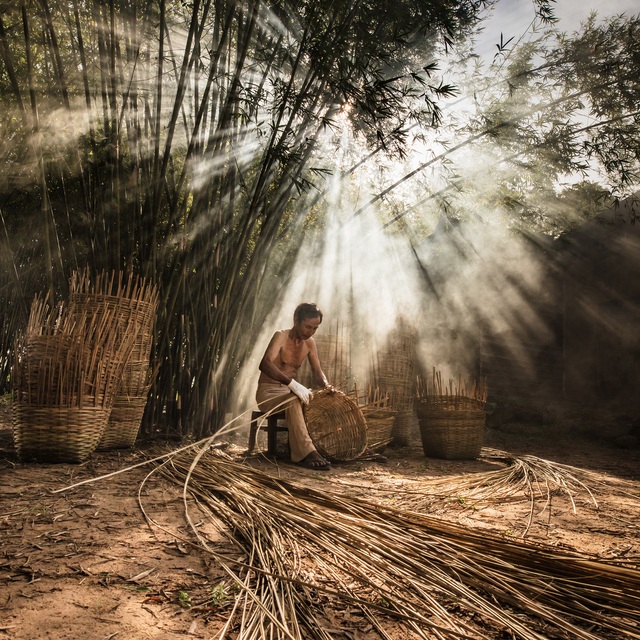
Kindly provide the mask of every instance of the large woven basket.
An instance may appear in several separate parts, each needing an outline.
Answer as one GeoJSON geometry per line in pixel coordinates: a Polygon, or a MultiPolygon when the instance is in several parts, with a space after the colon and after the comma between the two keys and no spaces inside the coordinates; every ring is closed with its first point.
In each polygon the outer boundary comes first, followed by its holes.
{"type": "Polygon", "coordinates": [[[119,385],[115,392],[113,408],[106,430],[98,446],[100,450],[132,447],[140,428],[152,379],[150,359],[153,342],[153,331],[158,299],[158,289],[146,279],[122,273],[99,273],[92,282],[87,271],[73,273],[70,285],[70,300],[73,307],[90,318],[108,312],[114,313],[117,319],[115,330],[118,336],[124,337],[133,335],[133,344],[119,385]]]}
{"type": "Polygon", "coordinates": [[[363,454],[367,446],[366,421],[356,401],[343,393],[337,392],[332,394],[326,391],[315,392],[312,400],[305,409],[305,415],[309,434],[318,451],[324,456],[332,460],[341,461],[354,460],[363,454]]]}
{"type": "Polygon", "coordinates": [[[92,348],[74,337],[63,334],[50,335],[27,335],[20,337],[16,344],[12,374],[13,382],[13,398],[12,435],[17,453],[21,460],[48,462],[83,462],[95,449],[105,430],[113,403],[115,390],[120,380],[123,365],[110,353],[105,353],[99,348],[92,348]]]}
{"type": "Polygon", "coordinates": [[[132,447],[135,443],[137,437],[147,401],[147,395],[128,398],[119,394],[115,399],[113,407],[106,426],[97,446],[97,450],[122,449],[132,447]]]}
{"type": "Polygon", "coordinates": [[[372,377],[375,385],[390,396],[392,406],[397,411],[392,429],[393,443],[401,446],[408,445],[417,438],[418,427],[414,409],[414,382],[416,362],[416,352],[417,336],[415,330],[403,319],[399,318],[396,328],[387,336],[386,342],[379,351],[373,368],[372,377]]]}
{"type": "Polygon", "coordinates": [[[484,403],[470,398],[439,396],[432,396],[418,399],[417,411],[423,449],[425,456],[447,459],[473,459],[478,457],[481,451],[486,412],[484,403]]]}
{"type": "Polygon", "coordinates": [[[87,459],[96,448],[104,432],[109,418],[110,410],[100,406],[70,407],[38,406],[12,402],[12,432],[15,447],[20,459],[26,461],[80,463],[87,459]]]}
{"type": "Polygon", "coordinates": [[[144,361],[134,361],[128,363],[125,367],[119,387],[114,399],[113,407],[106,427],[97,448],[99,450],[119,449],[132,447],[135,443],[143,417],[152,380],[152,372],[148,363],[144,361]]]}

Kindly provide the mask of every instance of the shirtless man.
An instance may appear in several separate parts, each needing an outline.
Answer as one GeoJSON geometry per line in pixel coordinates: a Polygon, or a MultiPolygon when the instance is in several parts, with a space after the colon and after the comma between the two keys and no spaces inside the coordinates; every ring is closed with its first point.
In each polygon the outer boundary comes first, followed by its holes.
{"type": "Polygon", "coordinates": [[[322,311],[313,303],[301,303],[294,312],[294,325],[291,329],[276,331],[271,340],[259,365],[260,374],[256,398],[260,410],[266,412],[276,409],[284,409],[289,435],[289,442],[292,461],[311,469],[325,470],[330,468],[330,463],[322,457],[316,449],[309,435],[303,412],[302,404],[308,404],[312,396],[312,391],[294,379],[307,356],[313,373],[314,383],[325,389],[333,390],[322,371],[315,342],[313,337],[322,321],[322,311]]]}

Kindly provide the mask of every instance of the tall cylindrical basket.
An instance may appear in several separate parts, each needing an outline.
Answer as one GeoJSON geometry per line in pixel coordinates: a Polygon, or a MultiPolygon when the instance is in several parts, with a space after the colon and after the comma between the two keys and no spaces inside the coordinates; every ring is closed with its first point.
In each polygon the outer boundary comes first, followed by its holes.
{"type": "Polygon", "coordinates": [[[470,398],[442,396],[431,396],[418,399],[417,412],[423,449],[425,456],[446,459],[474,459],[480,455],[482,445],[486,414],[483,402],[470,398]]]}

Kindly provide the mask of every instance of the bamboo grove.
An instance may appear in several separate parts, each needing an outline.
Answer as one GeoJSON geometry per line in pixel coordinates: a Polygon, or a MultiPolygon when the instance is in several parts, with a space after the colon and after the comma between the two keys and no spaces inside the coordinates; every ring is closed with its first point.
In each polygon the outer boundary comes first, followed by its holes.
{"type": "MultiPolygon", "coordinates": [[[[144,423],[169,435],[203,437],[222,424],[240,365],[246,361],[251,340],[285,287],[305,236],[320,233],[328,208],[325,178],[337,170],[331,153],[343,122],[368,148],[353,169],[380,153],[402,160],[412,135],[428,131],[445,141],[425,161],[399,179],[375,186],[373,196],[351,216],[373,207],[388,207],[391,232],[412,234],[408,218],[428,201],[448,215],[464,216],[470,202],[508,210],[513,228],[535,225],[546,233],[559,233],[579,206],[594,214],[603,187],[569,188],[558,198],[555,177],[589,171],[592,161],[603,167],[613,193],[626,198],[638,183],[638,66],[640,17],[616,18],[601,27],[591,21],[581,34],[536,41],[497,66],[506,76],[471,74],[476,115],[461,124],[445,118],[439,104],[458,93],[438,72],[438,63],[476,27],[489,1],[430,2],[426,0],[315,0],[0,0],[0,325],[0,392],[9,391],[12,344],[26,320],[33,296],[48,291],[55,300],[64,298],[72,270],[130,270],[153,280],[161,290],[154,358],[158,371],[144,423]],[[452,157],[456,150],[488,145],[496,166],[495,189],[489,190],[483,174],[462,172],[452,157]],[[394,202],[394,190],[437,166],[446,168],[443,188],[417,183],[415,202],[394,202]]],[[[552,21],[551,0],[531,0],[542,21],[552,21]]]]}
{"type": "Polygon", "coordinates": [[[145,422],[156,425],[164,414],[171,431],[200,435],[214,429],[242,353],[244,336],[260,323],[268,309],[255,296],[274,300],[299,243],[282,244],[281,240],[317,225],[322,204],[308,198],[313,180],[328,171],[315,151],[345,102],[363,136],[399,149],[407,122],[431,122],[438,117],[437,97],[450,89],[428,85],[429,66],[410,77],[403,71],[389,81],[379,72],[383,63],[405,70],[412,39],[428,32],[432,49],[446,43],[473,23],[483,2],[464,0],[444,5],[429,2],[355,3],[216,0],[139,2],[135,0],[23,0],[18,3],[3,2],[0,14],[1,152],[2,278],[0,285],[0,387],[8,390],[12,341],[35,294],[49,291],[54,298],[64,296],[72,268],[129,269],[153,279],[162,289],[156,355],[160,368],[145,422]],[[282,279],[275,282],[265,277],[265,266],[282,279]],[[409,104],[408,95],[422,99],[419,110],[409,104]]]}

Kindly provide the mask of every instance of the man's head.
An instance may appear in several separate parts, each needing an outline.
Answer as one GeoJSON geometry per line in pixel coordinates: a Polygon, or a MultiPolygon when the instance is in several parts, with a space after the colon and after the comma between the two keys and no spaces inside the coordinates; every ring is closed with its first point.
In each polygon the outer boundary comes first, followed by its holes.
{"type": "Polygon", "coordinates": [[[314,303],[302,303],[294,310],[294,324],[297,325],[305,320],[318,318],[322,323],[323,314],[319,307],[314,303]]]}
{"type": "Polygon", "coordinates": [[[299,339],[306,340],[310,338],[314,335],[322,321],[322,311],[318,308],[316,304],[310,303],[303,303],[298,306],[294,313],[294,320],[293,335],[299,339]]]}

